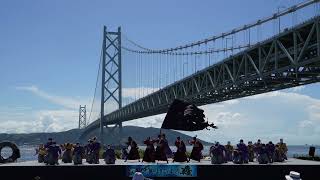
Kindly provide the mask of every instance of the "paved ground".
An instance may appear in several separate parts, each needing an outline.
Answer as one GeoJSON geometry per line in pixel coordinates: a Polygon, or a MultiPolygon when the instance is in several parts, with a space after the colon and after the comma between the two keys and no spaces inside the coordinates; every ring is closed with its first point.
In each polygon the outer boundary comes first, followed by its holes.
{"type": "MultiPolygon", "coordinates": [[[[288,160],[282,163],[277,163],[267,164],[270,165],[320,165],[320,162],[318,161],[298,160],[300,159],[289,158],[288,160]]],[[[166,165],[167,163],[165,162],[150,163],[140,162],[136,161],[138,160],[124,162],[124,160],[117,159],[115,165],[157,165],[161,164],[162,165],[166,165]]],[[[46,165],[42,163],[38,163],[37,161],[28,161],[24,162],[21,162],[4,164],[0,164],[0,166],[44,166],[46,165]]],[[[210,159],[202,159],[200,163],[196,161],[192,161],[188,163],[178,163],[176,162],[172,163],[172,159],[169,159],[169,165],[179,165],[183,164],[198,165],[211,165],[211,163],[210,159]]],[[[100,159],[100,164],[89,164],[84,161],[86,160],[83,160],[83,164],[78,166],[97,166],[106,165],[103,159],[100,159]]],[[[58,166],[74,166],[73,163],[64,163],[59,160],[60,165],[58,166]]],[[[246,165],[260,165],[256,162],[251,162],[248,164],[243,164],[246,165]]],[[[223,164],[224,165],[236,165],[231,162],[227,162],[229,163],[223,164]]]]}

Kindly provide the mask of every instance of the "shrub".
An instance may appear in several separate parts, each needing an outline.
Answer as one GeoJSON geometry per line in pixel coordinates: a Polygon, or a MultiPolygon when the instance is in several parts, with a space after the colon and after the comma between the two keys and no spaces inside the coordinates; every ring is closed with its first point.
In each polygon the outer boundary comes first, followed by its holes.
{"type": "Polygon", "coordinates": [[[115,150],[115,154],[117,159],[121,159],[121,150],[115,150]]]}
{"type": "Polygon", "coordinates": [[[140,149],[138,149],[139,154],[140,158],[143,158],[144,151],[140,149]]]}
{"type": "Polygon", "coordinates": [[[320,161],[320,156],[316,156],[312,157],[308,155],[304,155],[294,154],[293,157],[297,159],[306,160],[320,161]]]}

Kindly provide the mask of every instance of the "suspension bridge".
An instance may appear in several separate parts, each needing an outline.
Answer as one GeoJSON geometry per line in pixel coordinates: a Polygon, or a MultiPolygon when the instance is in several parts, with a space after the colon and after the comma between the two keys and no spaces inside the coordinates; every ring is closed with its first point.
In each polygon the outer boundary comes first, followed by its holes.
{"type": "Polygon", "coordinates": [[[90,124],[84,128],[80,139],[84,138],[93,131],[100,128],[100,136],[102,143],[105,126],[114,125],[121,131],[123,122],[165,113],[174,99],[182,99],[200,106],[263,93],[319,82],[320,78],[320,10],[319,0],[311,0],[289,7],[270,16],[217,35],[201,40],[175,47],[163,49],[157,49],[147,48],[132,40],[122,33],[120,27],[115,31],[110,31],[104,26],[102,49],[94,96],[89,117],[90,124]]]}

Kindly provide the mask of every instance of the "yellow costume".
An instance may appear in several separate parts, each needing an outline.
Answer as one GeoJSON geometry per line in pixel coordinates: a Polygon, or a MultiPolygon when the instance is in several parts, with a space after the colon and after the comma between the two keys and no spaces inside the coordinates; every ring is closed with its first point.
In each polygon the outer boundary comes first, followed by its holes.
{"type": "Polygon", "coordinates": [[[279,151],[280,155],[283,159],[287,159],[287,154],[286,156],[288,149],[286,145],[286,143],[279,143],[277,144],[279,147],[279,151]]]}
{"type": "Polygon", "coordinates": [[[280,152],[283,153],[287,153],[288,149],[287,148],[286,143],[278,143],[280,152]]]}
{"type": "Polygon", "coordinates": [[[39,149],[39,153],[38,151],[39,155],[43,155],[43,156],[47,154],[47,152],[45,148],[44,147],[40,147],[39,149]]]}
{"type": "Polygon", "coordinates": [[[233,152],[233,146],[231,145],[225,145],[226,151],[231,152],[233,152]]]}
{"type": "Polygon", "coordinates": [[[66,150],[72,150],[73,146],[73,144],[69,143],[68,142],[65,146],[66,150]]]}

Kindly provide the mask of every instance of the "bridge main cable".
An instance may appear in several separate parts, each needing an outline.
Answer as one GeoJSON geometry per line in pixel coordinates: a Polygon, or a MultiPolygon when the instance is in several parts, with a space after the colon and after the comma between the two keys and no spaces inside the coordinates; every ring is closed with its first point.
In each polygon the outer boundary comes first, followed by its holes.
{"type": "MultiPolygon", "coordinates": [[[[261,41],[250,46],[250,33],[249,29],[275,19],[279,17],[307,6],[320,1],[318,0],[304,2],[251,24],[249,24],[226,33],[203,40],[172,48],[157,50],[146,48],[133,41],[126,39],[132,44],[139,49],[133,49],[126,46],[121,46],[122,49],[135,54],[139,61],[138,67],[140,69],[138,78],[142,87],[142,55],[145,54],[144,60],[149,59],[158,59],[160,64],[158,71],[163,77],[152,77],[160,82],[157,90],[143,97],[139,94],[139,98],[123,107],[104,116],[107,120],[105,125],[117,123],[158,114],[165,113],[172,99],[181,98],[198,105],[204,105],[252,95],[311,83],[318,82],[319,78],[311,76],[313,74],[318,75],[320,70],[319,61],[319,57],[320,47],[319,43],[320,37],[319,32],[320,26],[319,17],[314,17],[305,22],[294,26],[280,33],[268,39],[264,40],[257,39],[261,41]],[[177,81],[175,75],[177,66],[174,64],[178,55],[188,61],[190,55],[194,55],[194,73],[177,81]],[[233,38],[232,41],[232,47],[224,46],[227,48],[207,48],[208,41],[214,43],[216,39],[222,39],[222,46],[228,42],[226,37],[241,31],[245,31],[245,41],[249,40],[249,43],[237,46],[233,46],[233,38]],[[209,66],[197,72],[199,59],[203,61],[203,56],[195,56],[198,55],[209,55],[209,66]],[[160,69],[164,67],[173,69],[174,77],[173,83],[162,85],[164,75],[167,83],[170,70],[164,73],[160,69]],[[210,54],[224,52],[224,60],[211,65],[210,58],[210,54]],[[228,57],[226,51],[241,50],[246,48],[245,50],[228,57]],[[168,67],[168,55],[172,55],[174,60],[168,67]],[[196,46],[196,50],[186,50],[196,46]],[[288,41],[289,37],[290,43],[285,45],[288,41]],[[292,40],[295,35],[296,40],[292,40]],[[155,58],[151,55],[155,53],[155,58]],[[204,45],[206,50],[201,45],[204,45]]],[[[92,129],[96,126],[98,121],[94,121],[88,129],[92,129]]],[[[144,95],[144,92],[138,92],[144,95]]]]}
{"type": "MultiPolygon", "coordinates": [[[[320,35],[315,33],[316,26],[319,30],[320,17],[316,17],[305,23],[298,26],[284,34],[281,34],[260,44],[250,48],[249,50],[228,58],[220,62],[167,86],[136,101],[125,106],[121,109],[115,111],[107,115],[108,123],[114,123],[118,121],[126,121],[130,120],[158,114],[165,113],[171,101],[176,98],[181,98],[198,105],[202,105],[224,101],[228,100],[292,87],[317,82],[320,80],[320,57],[318,56],[320,35]],[[292,47],[285,47],[282,37],[293,37],[294,32],[305,30],[303,39],[307,39],[298,43],[295,42],[292,47]],[[281,53],[274,56],[275,46],[281,49],[281,53]],[[258,51],[266,51],[267,54],[261,53],[257,55],[258,51]],[[298,68],[299,71],[297,75],[293,70],[298,68]],[[298,51],[300,55],[296,56],[294,51],[298,51]],[[314,72],[307,72],[312,70],[314,72]],[[317,42],[313,44],[309,43],[317,42]]],[[[289,40],[293,42],[293,38],[289,40]]]]}
{"type": "MultiPolygon", "coordinates": [[[[282,11],[275,13],[271,16],[266,17],[256,21],[256,22],[244,25],[244,26],[237,28],[234,29],[230,31],[222,33],[221,34],[216,36],[212,36],[208,38],[194,42],[183,45],[177,47],[162,49],[158,50],[144,47],[127,38],[126,39],[130,42],[144,51],[139,51],[142,53],[164,53],[171,52],[188,48],[201,45],[203,44],[207,44],[207,43],[236,33],[247,30],[253,27],[260,25],[288,14],[296,11],[310,5],[315,3],[320,2],[320,0],[309,0],[296,5],[290,7],[282,11]]],[[[124,49],[127,47],[123,47],[124,49]]]]}

